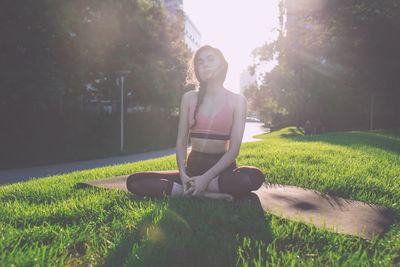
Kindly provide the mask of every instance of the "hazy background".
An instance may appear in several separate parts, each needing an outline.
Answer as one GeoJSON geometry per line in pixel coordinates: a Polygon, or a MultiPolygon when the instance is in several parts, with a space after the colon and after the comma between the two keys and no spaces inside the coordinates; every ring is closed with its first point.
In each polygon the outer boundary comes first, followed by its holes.
{"type": "MultiPolygon", "coordinates": [[[[228,89],[235,92],[239,92],[239,83],[240,73],[252,63],[251,53],[253,49],[261,45],[267,41],[269,42],[275,39],[278,35],[274,28],[278,27],[279,23],[278,17],[279,13],[278,5],[279,1],[275,0],[258,0],[238,1],[220,0],[216,1],[208,0],[183,0],[183,9],[187,13],[201,33],[202,37],[202,45],[208,44],[218,48],[223,52],[229,64],[229,68],[226,80],[224,85],[228,89]]],[[[271,69],[274,63],[270,63],[266,66],[266,70],[271,69]]]]}

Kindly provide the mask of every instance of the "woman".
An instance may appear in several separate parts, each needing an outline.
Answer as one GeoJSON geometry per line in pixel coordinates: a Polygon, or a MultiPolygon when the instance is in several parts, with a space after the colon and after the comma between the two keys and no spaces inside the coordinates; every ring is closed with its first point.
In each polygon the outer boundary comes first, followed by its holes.
{"type": "Polygon", "coordinates": [[[265,180],[265,175],[257,168],[250,166],[236,167],[236,157],[238,156],[244,131],[247,108],[247,102],[245,97],[231,92],[222,86],[226,76],[228,64],[220,50],[207,45],[198,49],[193,58],[189,78],[195,78],[199,85],[197,89],[184,94],[181,101],[178,133],[176,145],[176,157],[179,170],[169,171],[150,171],[134,173],[127,178],[127,187],[130,192],[144,196],[160,196],[164,194],[173,196],[182,195],[191,195],[231,201],[236,197],[258,189],[265,180]],[[186,162],[188,137],[190,133],[192,149],[186,162]]]}

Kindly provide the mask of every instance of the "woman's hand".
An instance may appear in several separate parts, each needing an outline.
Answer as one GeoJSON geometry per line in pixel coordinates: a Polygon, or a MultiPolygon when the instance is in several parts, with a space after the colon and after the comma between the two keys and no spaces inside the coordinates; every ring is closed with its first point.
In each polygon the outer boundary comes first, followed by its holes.
{"type": "Polygon", "coordinates": [[[193,193],[194,189],[194,182],[187,174],[183,173],[179,176],[181,177],[181,181],[183,186],[183,194],[185,195],[189,195],[193,193]]]}
{"type": "Polygon", "coordinates": [[[207,190],[206,189],[208,185],[208,181],[202,176],[194,176],[189,178],[193,183],[192,186],[194,190],[192,191],[192,195],[202,195],[203,192],[207,190]]]}

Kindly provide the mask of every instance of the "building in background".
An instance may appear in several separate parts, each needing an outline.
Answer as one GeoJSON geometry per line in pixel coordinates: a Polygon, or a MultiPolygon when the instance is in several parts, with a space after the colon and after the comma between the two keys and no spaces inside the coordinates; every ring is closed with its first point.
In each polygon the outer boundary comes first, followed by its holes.
{"type": "Polygon", "coordinates": [[[184,40],[188,47],[192,52],[196,51],[200,46],[201,42],[201,34],[199,30],[198,30],[193,22],[190,18],[183,10],[183,0],[162,0],[161,3],[172,17],[177,16],[181,13],[183,13],[185,19],[184,40]]]}
{"type": "Polygon", "coordinates": [[[256,83],[257,81],[256,75],[251,75],[249,71],[246,69],[242,71],[240,75],[240,94],[244,95],[244,92],[245,88],[251,84],[256,83]]]}
{"type": "Polygon", "coordinates": [[[185,29],[184,34],[185,42],[188,46],[189,49],[193,52],[194,52],[200,47],[201,41],[201,36],[200,32],[196,27],[195,25],[188,16],[184,13],[185,19],[185,29]]]}
{"type": "Polygon", "coordinates": [[[312,1],[290,0],[283,0],[284,14],[284,27],[283,31],[285,36],[287,35],[288,37],[293,39],[294,44],[297,45],[301,38],[297,37],[316,30],[316,26],[311,24],[310,21],[313,12],[321,8],[324,5],[317,5],[312,1]]]}
{"type": "Polygon", "coordinates": [[[162,0],[161,2],[163,7],[168,11],[171,15],[176,16],[180,13],[179,12],[183,11],[183,0],[162,0]]]}

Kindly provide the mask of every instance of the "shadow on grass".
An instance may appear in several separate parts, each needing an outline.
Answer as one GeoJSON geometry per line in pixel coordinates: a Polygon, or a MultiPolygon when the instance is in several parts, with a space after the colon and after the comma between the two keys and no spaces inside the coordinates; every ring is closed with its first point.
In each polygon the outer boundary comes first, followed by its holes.
{"type": "Polygon", "coordinates": [[[298,130],[297,130],[294,128],[289,128],[288,131],[288,133],[284,133],[280,134],[280,136],[285,138],[286,137],[293,137],[304,136],[304,134],[298,130]]]}
{"type": "MultiPolygon", "coordinates": [[[[256,194],[250,193],[232,203],[208,199],[183,197],[144,198],[131,194],[125,201],[125,208],[139,207],[143,205],[129,205],[129,201],[142,203],[151,200],[154,205],[150,212],[143,216],[133,229],[120,239],[115,241],[115,246],[108,251],[102,262],[102,266],[230,266],[237,265],[244,257],[238,258],[237,253],[245,248],[246,259],[258,259],[257,241],[261,241],[265,244],[270,244],[272,239],[271,222],[272,215],[263,212],[260,199],[256,194]],[[243,246],[249,244],[248,240],[251,240],[251,245],[243,246]]],[[[274,194],[273,197],[292,204],[296,209],[305,211],[318,209],[317,204],[290,197],[274,194]]],[[[330,205],[340,209],[344,205],[348,204],[349,200],[326,196],[318,192],[323,197],[327,197],[330,205]]],[[[394,214],[382,213],[382,217],[394,214]]],[[[270,185],[274,186],[283,187],[283,185],[270,185]]],[[[379,227],[387,228],[386,224],[379,227]]]]}
{"type": "Polygon", "coordinates": [[[379,130],[360,132],[356,131],[352,132],[339,132],[329,133],[317,135],[303,136],[297,132],[294,128],[289,128],[290,134],[281,134],[282,137],[297,141],[298,142],[323,142],[343,146],[368,146],[377,148],[385,150],[396,153],[400,153],[400,128],[391,129],[385,130],[379,130]]]}
{"type": "Polygon", "coordinates": [[[168,197],[160,199],[154,199],[155,203],[165,201],[165,208],[157,214],[149,214],[140,222],[132,233],[119,242],[109,253],[103,266],[232,266],[236,265],[238,248],[243,244],[243,238],[254,240],[261,240],[265,243],[270,243],[272,236],[270,226],[270,215],[266,218],[263,211],[258,207],[245,200],[231,203],[221,201],[197,198],[179,197],[172,198],[168,197]]]}

